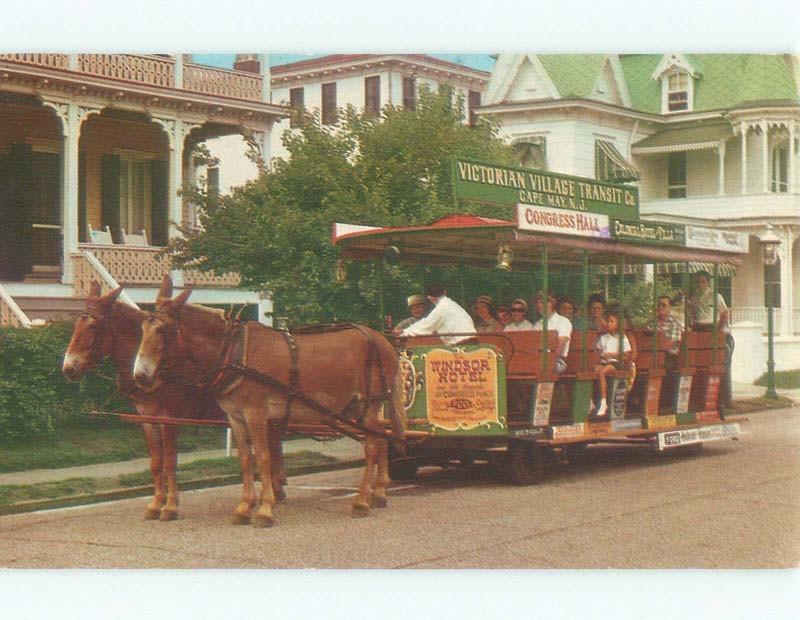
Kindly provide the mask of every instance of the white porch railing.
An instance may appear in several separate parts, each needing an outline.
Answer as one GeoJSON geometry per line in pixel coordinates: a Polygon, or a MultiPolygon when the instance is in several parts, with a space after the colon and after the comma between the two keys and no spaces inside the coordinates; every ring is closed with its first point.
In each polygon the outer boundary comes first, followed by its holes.
{"type": "MultiPolygon", "coordinates": [[[[106,293],[119,288],[120,284],[117,281],[108,271],[105,267],[95,256],[91,250],[82,250],[81,253],[86,261],[82,266],[82,277],[88,271],[87,266],[99,277],[102,292],[106,293]]],[[[136,308],[140,307],[129,297],[125,291],[122,291],[119,296],[120,300],[136,308]]]]}
{"type": "MultiPolygon", "coordinates": [[[[172,272],[171,257],[165,253],[163,248],[136,246],[80,244],[78,253],[72,254],[75,265],[74,288],[76,295],[85,296],[88,292],[91,281],[97,279],[97,269],[91,264],[87,254],[93,257],[107,272],[114,281],[124,286],[143,286],[154,287],[160,285],[164,275],[172,272]]],[[[216,274],[194,270],[184,270],[183,275],[183,282],[185,286],[209,288],[235,288],[239,286],[240,277],[237,273],[216,274]]]]}
{"type": "MultiPolygon", "coordinates": [[[[731,309],[732,319],[732,323],[743,322],[752,322],[762,326],[762,330],[766,333],[768,325],[767,316],[767,307],[744,307],[736,306],[731,309]]],[[[773,308],[773,326],[776,333],[780,330],[782,308],[773,308]]],[[[795,309],[795,317],[800,316],[800,309],[795,309]]],[[[799,325],[796,321],[794,325],[799,325]]],[[[795,318],[795,321],[799,320],[795,318]]]]}
{"type": "Polygon", "coordinates": [[[0,326],[9,327],[31,328],[32,324],[30,320],[4,288],[0,284],[0,326]]]}

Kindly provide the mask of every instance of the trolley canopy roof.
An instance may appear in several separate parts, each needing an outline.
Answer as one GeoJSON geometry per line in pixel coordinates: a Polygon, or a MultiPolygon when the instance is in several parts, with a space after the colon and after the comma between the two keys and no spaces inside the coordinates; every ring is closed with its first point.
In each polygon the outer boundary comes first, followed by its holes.
{"type": "Polygon", "coordinates": [[[540,264],[543,244],[547,245],[548,260],[551,264],[582,265],[583,252],[587,251],[592,265],[620,265],[623,255],[627,264],[690,262],[693,271],[698,264],[723,265],[726,272],[740,263],[742,255],[747,252],[747,234],[721,230],[646,221],[628,222],[621,220],[592,220],[593,213],[580,214],[587,217],[581,230],[570,230],[571,235],[553,231],[553,226],[577,211],[561,210],[543,220],[530,216],[538,207],[517,205],[517,222],[470,215],[448,215],[428,225],[383,228],[337,224],[333,225],[333,243],[339,248],[341,259],[366,260],[386,257],[397,252],[389,247],[398,248],[400,262],[423,264],[463,264],[492,268],[497,265],[500,249],[512,251],[511,268],[517,270],[526,270],[540,264]],[[533,229],[527,229],[533,220],[533,229]]]}

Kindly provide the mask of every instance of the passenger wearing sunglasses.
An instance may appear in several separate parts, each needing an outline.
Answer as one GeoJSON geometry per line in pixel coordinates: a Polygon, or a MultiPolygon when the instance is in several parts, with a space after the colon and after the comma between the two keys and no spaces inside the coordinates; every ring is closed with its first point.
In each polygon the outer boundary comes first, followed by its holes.
{"type": "Polygon", "coordinates": [[[520,298],[512,300],[510,308],[511,312],[511,322],[505,326],[504,331],[516,331],[533,330],[534,328],[533,324],[527,319],[527,313],[528,307],[526,301],[520,298]]]}

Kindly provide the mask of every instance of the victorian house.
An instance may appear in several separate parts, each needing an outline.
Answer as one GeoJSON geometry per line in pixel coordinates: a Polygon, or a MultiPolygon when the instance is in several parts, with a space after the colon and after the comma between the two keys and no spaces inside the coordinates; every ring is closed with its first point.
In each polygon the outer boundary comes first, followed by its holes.
{"type": "MultiPolygon", "coordinates": [[[[730,229],[748,233],[750,252],[736,273],[719,279],[720,288],[732,309],[734,332],[756,328],[759,334],[766,329],[766,290],[774,293],[777,367],[787,369],[800,367],[800,266],[798,258],[800,230],[800,178],[797,161],[800,132],[800,56],[789,54],[669,54],[659,55],[569,55],[501,54],[497,60],[479,112],[500,121],[503,136],[516,147],[521,165],[612,181],[635,183],[640,188],[641,217],[692,225],[730,229]],[[775,267],[764,267],[757,240],[770,222],[782,240],[779,262],[775,267]]],[[[740,349],[734,357],[734,372],[739,380],[750,380],[765,370],[763,351],[740,349]]]]}
{"type": "Polygon", "coordinates": [[[261,161],[269,161],[272,125],[287,114],[286,108],[271,104],[269,74],[265,59],[254,55],[239,55],[234,71],[197,65],[187,55],[83,54],[0,54],[0,303],[3,324],[28,325],[35,319],[51,319],[81,308],[90,280],[97,279],[107,287],[124,285],[129,300],[151,304],[163,274],[171,272],[178,284],[195,288],[193,299],[205,303],[261,303],[257,294],[238,289],[238,275],[173,271],[163,248],[178,233],[178,224],[193,224],[194,212],[181,197],[182,184],[194,175],[193,149],[197,144],[216,137],[235,134],[243,137],[261,161]]]}

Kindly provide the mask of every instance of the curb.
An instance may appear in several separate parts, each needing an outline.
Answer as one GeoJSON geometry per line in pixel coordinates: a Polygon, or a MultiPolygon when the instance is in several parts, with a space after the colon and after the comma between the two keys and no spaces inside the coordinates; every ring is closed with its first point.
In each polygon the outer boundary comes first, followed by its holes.
{"type": "MultiPolygon", "coordinates": [[[[154,486],[148,485],[115,490],[91,494],[86,494],[43,500],[36,500],[6,505],[0,505],[0,516],[18,514],[107,502],[140,497],[146,497],[152,494],[154,486]]],[[[187,481],[179,485],[181,491],[227,486],[241,482],[241,475],[225,475],[187,481]]],[[[329,471],[348,469],[364,465],[364,459],[360,459],[330,464],[299,467],[287,470],[287,476],[296,476],[329,471]]]]}

